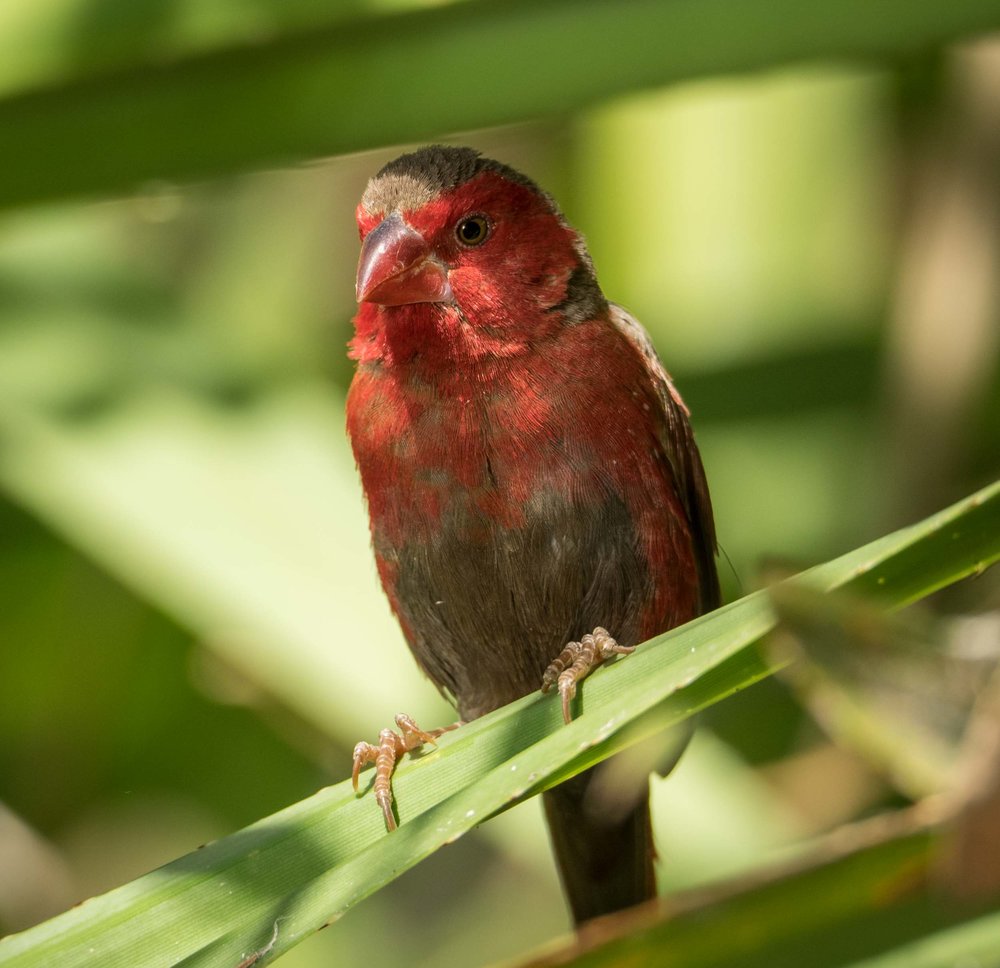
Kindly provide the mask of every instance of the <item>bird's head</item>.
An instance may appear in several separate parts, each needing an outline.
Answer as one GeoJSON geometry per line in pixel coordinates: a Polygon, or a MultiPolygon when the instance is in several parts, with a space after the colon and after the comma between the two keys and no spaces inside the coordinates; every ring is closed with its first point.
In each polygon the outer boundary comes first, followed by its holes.
{"type": "Polygon", "coordinates": [[[389,314],[391,318],[439,319],[460,315],[465,326],[496,337],[525,338],[556,322],[555,317],[590,318],[606,306],[582,238],[566,223],[553,200],[525,176],[468,148],[432,146],[399,157],[379,171],[368,184],[356,213],[362,242],[357,278],[357,298],[363,307],[423,307],[423,311],[389,314]]]}

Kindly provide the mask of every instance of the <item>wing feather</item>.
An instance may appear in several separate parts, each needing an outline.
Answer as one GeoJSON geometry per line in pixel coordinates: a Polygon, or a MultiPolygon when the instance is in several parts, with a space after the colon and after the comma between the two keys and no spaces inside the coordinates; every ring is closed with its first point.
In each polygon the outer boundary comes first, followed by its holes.
{"type": "Polygon", "coordinates": [[[699,578],[701,611],[706,613],[722,604],[716,563],[717,545],[712,506],[705,473],[689,419],[689,412],[657,354],[649,334],[635,318],[620,306],[610,303],[611,320],[640,353],[658,393],[664,416],[661,444],[670,464],[692,533],[699,578]]]}

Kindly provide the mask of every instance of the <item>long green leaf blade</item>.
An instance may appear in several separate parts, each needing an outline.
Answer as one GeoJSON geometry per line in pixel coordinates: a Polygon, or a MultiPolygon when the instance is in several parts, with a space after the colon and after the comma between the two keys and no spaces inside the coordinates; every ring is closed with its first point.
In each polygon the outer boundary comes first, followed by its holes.
{"type": "Polygon", "coordinates": [[[511,0],[505,3],[470,0],[441,8],[347,19],[331,15],[331,25],[222,47],[177,60],[141,62],[106,73],[75,75],[0,100],[1,207],[69,195],[124,192],[150,179],[191,179],[406,141],[440,137],[441,133],[561,114],[625,92],[684,79],[764,68],[817,58],[897,58],[1000,26],[1000,10],[994,0],[955,0],[946,4],[919,4],[901,0],[844,0],[837,4],[802,4],[794,0],[511,0]]]}

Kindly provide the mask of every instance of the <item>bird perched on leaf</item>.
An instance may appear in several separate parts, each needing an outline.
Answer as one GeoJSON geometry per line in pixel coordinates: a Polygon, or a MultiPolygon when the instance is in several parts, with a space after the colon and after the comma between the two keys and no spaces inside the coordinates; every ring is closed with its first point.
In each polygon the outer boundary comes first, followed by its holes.
{"type": "MultiPolygon", "coordinates": [[[[463,721],[475,718],[541,687],[558,686],[567,719],[579,680],[604,660],[718,605],[713,518],[705,476],[685,407],[639,323],[603,295],[583,239],[566,221],[552,198],[527,177],[468,148],[433,146],[400,156],[372,177],[356,212],[362,243],[357,279],[358,312],[349,353],[358,364],[347,401],[348,429],[367,501],[378,574],[416,660],[438,687],[454,698],[463,721]]],[[[604,817],[587,802],[592,770],[542,794],[566,894],[577,922],[639,903],[655,893],[648,791],[624,816],[604,817]]],[[[396,757],[435,737],[400,715],[398,733],[383,729],[378,745],[358,744],[353,778],[366,763],[377,762],[376,794],[390,827],[394,826],[390,777],[396,757]]]]}

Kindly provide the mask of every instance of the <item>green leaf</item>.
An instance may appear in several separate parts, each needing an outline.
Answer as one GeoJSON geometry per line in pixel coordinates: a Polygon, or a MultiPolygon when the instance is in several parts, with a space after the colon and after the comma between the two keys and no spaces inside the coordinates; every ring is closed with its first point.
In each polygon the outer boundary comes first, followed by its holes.
{"type": "MultiPolygon", "coordinates": [[[[934,859],[941,835],[937,823],[920,819],[916,809],[856,826],[790,866],[736,889],[672,897],[670,912],[642,910],[608,925],[605,932],[518,964],[522,968],[571,964],[578,968],[610,968],[624,964],[661,964],[669,951],[669,963],[687,968],[711,968],[738,963],[742,968],[836,968],[894,947],[975,913],[958,905],[942,906],[927,888],[934,871],[934,859]]],[[[886,964],[911,965],[907,960],[887,960],[886,964]]]]}
{"type": "Polygon", "coordinates": [[[1000,914],[994,913],[922,938],[888,953],[855,963],[854,968],[949,968],[968,965],[977,968],[997,968],[1000,964],[1000,914]]]}
{"type": "Polygon", "coordinates": [[[882,968],[947,968],[967,964],[983,968],[1000,964],[1000,915],[982,916],[991,899],[964,899],[945,893],[941,858],[954,817],[940,800],[843,828],[789,865],[752,877],[737,887],[699,891],[671,898],[669,909],[639,909],[563,947],[517,962],[518,968],[542,968],[573,964],[574,968],[615,968],[624,964],[667,964],[694,968],[739,964],[743,968],[882,968]]]}
{"type": "Polygon", "coordinates": [[[954,0],[946,4],[856,0],[804,6],[796,0],[631,0],[613,4],[596,0],[512,0],[503,4],[478,0],[418,11],[348,17],[338,9],[323,22],[313,12],[275,24],[272,32],[251,40],[234,26],[232,44],[223,45],[215,31],[209,49],[184,57],[144,43],[144,24],[136,22],[134,50],[147,57],[128,64],[119,39],[99,70],[84,57],[80,68],[68,57],[63,75],[48,75],[44,86],[11,94],[0,103],[1,207],[70,195],[125,192],[150,179],[191,179],[406,141],[439,138],[444,133],[577,111],[603,98],[684,79],[764,68],[817,58],[898,58],[1000,26],[1000,10],[994,0],[954,0]]]}
{"type": "MultiPolygon", "coordinates": [[[[230,966],[273,943],[267,956],[279,953],[327,923],[425,857],[499,811],[769,674],[775,666],[752,647],[776,622],[767,592],[762,590],[649,642],[628,660],[599,671],[583,688],[581,715],[567,727],[561,723],[557,699],[534,694],[442,738],[439,749],[400,765],[394,783],[402,827],[389,836],[370,797],[356,798],[345,781],[252,826],[34,928],[0,942],[0,965],[133,966],[169,964],[230,966]]],[[[934,516],[794,578],[818,589],[872,587],[885,607],[898,607],[928,591],[985,569],[1000,557],[1000,481],[934,516]]]]}

